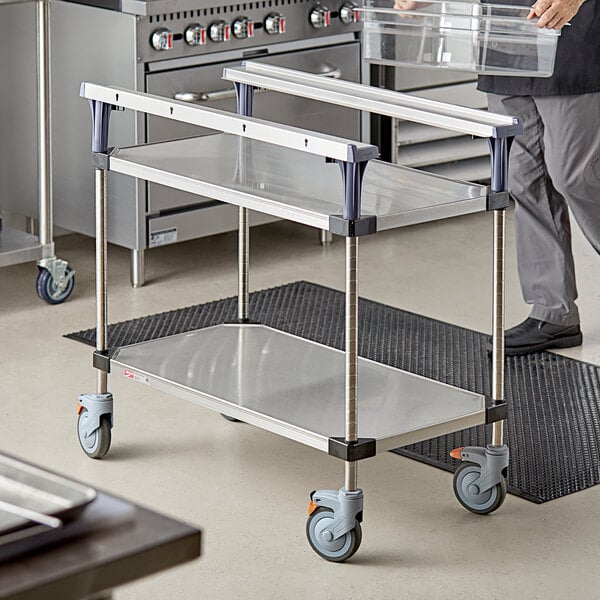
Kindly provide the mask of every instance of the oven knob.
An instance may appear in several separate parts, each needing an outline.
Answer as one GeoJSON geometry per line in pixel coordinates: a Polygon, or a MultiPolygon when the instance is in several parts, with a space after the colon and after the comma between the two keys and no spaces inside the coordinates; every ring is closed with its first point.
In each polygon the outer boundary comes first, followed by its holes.
{"type": "Polygon", "coordinates": [[[351,4],[344,4],[340,9],[339,14],[340,20],[345,24],[352,24],[358,22],[359,18],[359,14],[357,10],[355,5],[351,4]]]}
{"type": "Polygon", "coordinates": [[[161,28],[154,31],[151,37],[151,44],[154,49],[158,51],[167,50],[171,49],[173,46],[173,35],[171,31],[165,28],[161,28]]]}
{"type": "Polygon", "coordinates": [[[317,6],[309,13],[310,21],[313,27],[317,29],[325,28],[330,26],[330,11],[326,7],[322,6],[317,6]]]}
{"type": "Polygon", "coordinates": [[[224,21],[218,21],[210,25],[209,32],[209,38],[214,42],[220,42],[229,41],[230,37],[230,26],[224,21]]]}
{"type": "Polygon", "coordinates": [[[267,33],[272,35],[285,33],[285,29],[286,25],[285,17],[280,14],[274,13],[267,16],[264,23],[264,26],[267,33]]]}
{"type": "Polygon", "coordinates": [[[185,42],[190,46],[198,46],[206,44],[206,28],[205,28],[198,24],[192,24],[185,29],[184,36],[185,42]]]}
{"type": "Polygon", "coordinates": [[[240,17],[233,22],[232,27],[233,35],[239,39],[243,39],[250,38],[254,36],[254,26],[252,22],[246,17],[240,17]]]}

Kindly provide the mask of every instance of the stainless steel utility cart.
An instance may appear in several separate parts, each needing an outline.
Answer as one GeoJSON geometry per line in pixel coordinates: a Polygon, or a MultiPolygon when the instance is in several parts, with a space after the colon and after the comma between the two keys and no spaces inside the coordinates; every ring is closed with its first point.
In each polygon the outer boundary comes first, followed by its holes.
{"type": "Polygon", "coordinates": [[[312,492],[306,533],[312,548],[329,561],[343,561],[354,555],[360,544],[364,494],[358,486],[358,461],[392,448],[483,423],[493,422],[493,441],[485,448],[459,448],[456,455],[462,460],[453,485],[459,501],[472,512],[487,513],[497,509],[505,498],[508,450],[502,438],[506,407],[503,394],[503,264],[504,210],[508,203],[506,184],[509,142],[522,128],[516,119],[424,100],[343,81],[327,81],[300,72],[249,64],[242,68],[226,70],[225,77],[236,82],[239,116],[127,90],[84,83],[81,94],[92,103],[94,119],[93,158],[96,169],[97,253],[97,344],[93,362],[98,371],[97,393],[81,395],[78,405],[78,432],[82,449],[93,458],[103,457],[110,447],[113,399],[107,388],[107,372],[121,375],[326,452],[345,461],[345,480],[342,489],[312,492]],[[358,357],[358,237],[391,228],[488,209],[494,212],[494,240],[493,391],[489,398],[358,357]],[[106,174],[109,170],[239,206],[239,304],[237,321],[108,351],[106,315],[106,174]],[[346,246],[345,353],[250,321],[248,310],[249,271],[248,208],[345,236],[346,246]],[[377,147],[251,118],[254,87],[259,87],[449,128],[490,139],[492,162],[492,189],[376,161],[377,147]],[[216,130],[215,135],[113,150],[107,148],[108,119],[114,107],[138,111],[216,130]]]}
{"type": "MultiPolygon", "coordinates": [[[[36,0],[37,84],[37,146],[39,226],[39,236],[2,226],[2,219],[0,215],[0,267],[36,260],[39,270],[36,283],[36,289],[40,298],[50,304],[62,303],[71,295],[74,285],[74,272],[66,261],[56,257],[53,239],[53,214],[51,180],[50,107],[49,98],[50,93],[49,60],[49,0],[36,0]]],[[[16,15],[5,12],[19,9],[30,0],[0,0],[0,18],[9,20],[16,15]]],[[[10,86],[2,89],[1,95],[14,93],[10,86]]],[[[4,56],[11,56],[7,50],[4,56]]],[[[0,208],[3,200],[0,196],[0,208]]]]}

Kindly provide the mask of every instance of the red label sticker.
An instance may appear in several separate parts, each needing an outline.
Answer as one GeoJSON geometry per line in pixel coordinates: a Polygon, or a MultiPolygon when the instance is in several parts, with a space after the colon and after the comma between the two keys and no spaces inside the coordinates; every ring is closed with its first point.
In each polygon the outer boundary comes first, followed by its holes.
{"type": "Polygon", "coordinates": [[[126,369],[123,370],[123,375],[128,378],[133,379],[135,378],[135,374],[133,371],[126,369]]]}

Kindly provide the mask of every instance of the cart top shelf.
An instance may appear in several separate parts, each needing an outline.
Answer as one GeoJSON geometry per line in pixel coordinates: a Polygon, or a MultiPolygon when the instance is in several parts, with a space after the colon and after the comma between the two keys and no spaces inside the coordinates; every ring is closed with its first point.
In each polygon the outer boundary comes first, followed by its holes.
{"type": "Polygon", "coordinates": [[[523,132],[522,124],[519,118],[413,96],[390,90],[386,90],[354,82],[333,79],[309,73],[247,60],[241,67],[230,67],[224,69],[223,79],[238,83],[298,96],[378,114],[481,137],[503,138],[517,135],[523,132]]]}
{"type": "MultiPolygon", "coordinates": [[[[344,195],[340,172],[337,164],[327,163],[322,157],[228,134],[217,134],[115,150],[108,161],[110,170],[247,208],[329,231],[329,216],[341,214],[344,195]]],[[[372,160],[367,167],[363,183],[362,215],[376,215],[378,231],[486,210],[486,186],[457,181],[415,170],[372,160]]]]}

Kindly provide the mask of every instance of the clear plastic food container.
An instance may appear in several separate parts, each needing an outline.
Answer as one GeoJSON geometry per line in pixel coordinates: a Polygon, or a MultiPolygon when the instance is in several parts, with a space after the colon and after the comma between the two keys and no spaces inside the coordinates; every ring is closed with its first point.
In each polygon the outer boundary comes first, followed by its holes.
{"type": "Polygon", "coordinates": [[[402,0],[403,9],[394,9],[394,0],[364,0],[364,8],[357,8],[364,23],[362,39],[364,57],[368,62],[387,65],[442,68],[496,75],[548,77],[553,73],[556,47],[560,31],[538,28],[535,21],[526,19],[531,7],[456,1],[429,0],[425,2],[402,0]]]}

